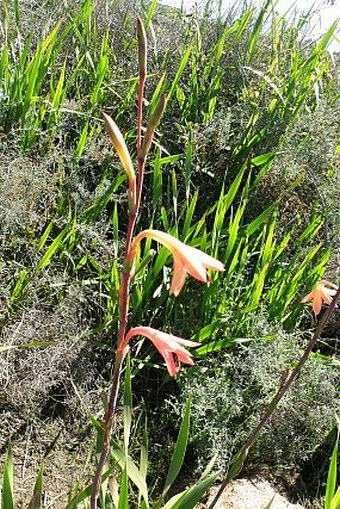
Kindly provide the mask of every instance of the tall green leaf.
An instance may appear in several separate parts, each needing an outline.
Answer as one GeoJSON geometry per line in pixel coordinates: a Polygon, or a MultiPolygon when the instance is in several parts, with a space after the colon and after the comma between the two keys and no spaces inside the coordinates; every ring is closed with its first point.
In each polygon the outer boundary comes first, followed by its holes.
{"type": "Polygon", "coordinates": [[[325,504],[325,509],[332,509],[332,501],[335,493],[337,480],[337,461],[338,457],[339,435],[339,430],[338,428],[337,436],[332,455],[331,459],[328,473],[326,489],[325,504]]]}
{"type": "Polygon", "coordinates": [[[31,499],[29,504],[28,509],[41,509],[42,507],[43,485],[43,467],[41,467],[37,476],[34,489],[32,498],[31,499]]]}
{"type": "Polygon", "coordinates": [[[189,397],[187,401],[185,409],[183,418],[179,432],[171,462],[165,483],[163,491],[163,495],[165,495],[177,477],[183,464],[184,459],[188,441],[189,433],[190,420],[191,398],[189,397]]]}
{"type": "Polygon", "coordinates": [[[10,442],[9,444],[7,454],[5,461],[4,467],[2,493],[2,509],[14,509],[13,478],[13,457],[12,446],[10,442]]]}

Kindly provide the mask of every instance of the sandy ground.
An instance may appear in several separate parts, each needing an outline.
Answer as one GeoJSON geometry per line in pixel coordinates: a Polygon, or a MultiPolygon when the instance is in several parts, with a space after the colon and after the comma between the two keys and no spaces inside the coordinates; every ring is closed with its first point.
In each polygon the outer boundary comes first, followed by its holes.
{"type": "MultiPolygon", "coordinates": [[[[259,477],[256,477],[252,479],[239,479],[230,483],[225,490],[216,504],[215,509],[300,509],[304,509],[303,506],[296,504],[292,504],[280,494],[277,491],[268,481],[259,477]]],[[[214,490],[209,499],[207,506],[212,501],[217,490],[214,490]]]]}

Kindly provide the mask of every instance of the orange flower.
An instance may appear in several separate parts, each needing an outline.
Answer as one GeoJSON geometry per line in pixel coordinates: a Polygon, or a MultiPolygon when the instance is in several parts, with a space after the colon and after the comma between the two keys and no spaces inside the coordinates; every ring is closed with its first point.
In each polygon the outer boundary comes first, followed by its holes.
{"type": "Polygon", "coordinates": [[[195,347],[201,345],[198,343],[180,338],[171,334],[166,333],[150,327],[139,326],[141,327],[136,327],[130,330],[125,337],[120,350],[123,354],[125,356],[128,350],[128,344],[131,338],[138,335],[144,336],[151,340],[154,345],[165,361],[169,374],[174,377],[178,368],[176,364],[177,359],[180,362],[190,365],[194,364],[191,353],[190,353],[183,347],[195,347]]]}
{"type": "Polygon", "coordinates": [[[323,301],[328,305],[332,303],[333,297],[336,293],[338,289],[338,287],[332,283],[326,280],[321,280],[316,286],[313,291],[309,293],[303,298],[301,302],[304,303],[312,301],[312,307],[314,312],[316,316],[320,313],[322,306],[323,301]]]}
{"type": "Polygon", "coordinates": [[[203,282],[207,283],[210,279],[206,271],[209,269],[220,271],[225,271],[224,266],[221,262],[197,249],[187,245],[170,235],[161,231],[149,229],[143,231],[137,235],[132,244],[129,256],[130,260],[134,259],[137,245],[145,237],[151,238],[162,244],[169,249],[172,253],[174,261],[174,272],[170,290],[170,294],[178,295],[183,287],[185,281],[186,273],[203,282]]]}

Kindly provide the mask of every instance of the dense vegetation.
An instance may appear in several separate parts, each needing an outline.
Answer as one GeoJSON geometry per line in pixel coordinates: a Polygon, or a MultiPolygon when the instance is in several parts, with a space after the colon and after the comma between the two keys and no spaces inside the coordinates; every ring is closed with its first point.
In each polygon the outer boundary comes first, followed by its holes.
{"type": "MultiPolygon", "coordinates": [[[[208,3],[204,12],[188,15],[153,2],[148,7],[132,0],[123,4],[102,0],[26,3],[15,1],[1,4],[0,83],[0,269],[1,287],[0,406],[1,410],[0,445],[3,455],[12,436],[15,460],[22,466],[16,494],[18,504],[30,498],[33,477],[46,456],[45,482],[48,506],[65,507],[68,493],[89,484],[95,460],[94,432],[87,414],[102,416],[101,390],[109,388],[118,322],[117,295],[127,217],[126,178],[104,130],[101,114],[105,109],[119,125],[131,152],[135,156],[137,72],[136,14],[144,18],[149,44],[146,117],[152,112],[163,93],[167,93],[167,107],[157,131],[147,171],[139,227],[161,229],[221,260],[227,268],[222,277],[213,274],[213,284],[203,285],[190,278],[177,301],[167,295],[172,271],[169,252],[148,241],[143,246],[132,287],[130,323],[156,326],[202,343],[195,353],[196,366],[180,373],[172,383],[152,347],[142,341],[133,347],[131,363],[136,418],[131,448],[134,456],[148,420],[151,464],[147,475],[155,497],[159,492],[161,481],[188,394],[192,397],[191,436],[187,463],[194,479],[217,452],[217,465],[223,468],[244,440],[279,383],[282,372],[295,363],[316,321],[300,300],[322,276],[339,284],[340,231],[339,68],[338,54],[331,56],[326,49],[337,30],[336,22],[318,42],[308,35],[308,17],[277,16],[268,0],[260,7],[233,8],[223,17],[208,3]]],[[[301,498],[321,497],[338,405],[339,361],[337,347],[339,318],[336,314],[291,394],[267,427],[248,462],[248,469],[266,465],[283,480],[301,475],[294,488],[301,498]],[[304,477],[305,470],[313,471],[313,479],[304,477]]]]}

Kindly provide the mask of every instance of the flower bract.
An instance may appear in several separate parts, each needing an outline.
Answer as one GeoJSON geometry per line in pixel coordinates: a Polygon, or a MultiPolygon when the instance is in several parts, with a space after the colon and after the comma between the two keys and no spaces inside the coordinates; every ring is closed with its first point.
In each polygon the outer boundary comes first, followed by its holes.
{"type": "Polygon", "coordinates": [[[123,136],[117,125],[110,116],[103,112],[103,118],[108,132],[111,140],[116,150],[125,171],[128,177],[129,185],[129,191],[128,195],[129,201],[129,208],[132,213],[135,207],[136,201],[136,177],[130,155],[128,150],[123,136]]]}

